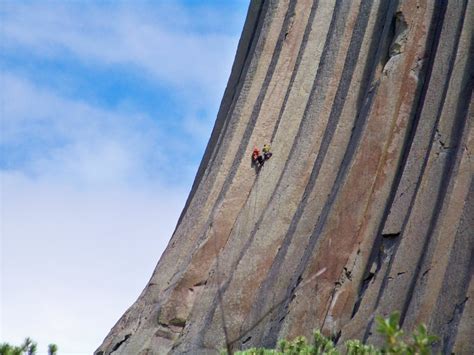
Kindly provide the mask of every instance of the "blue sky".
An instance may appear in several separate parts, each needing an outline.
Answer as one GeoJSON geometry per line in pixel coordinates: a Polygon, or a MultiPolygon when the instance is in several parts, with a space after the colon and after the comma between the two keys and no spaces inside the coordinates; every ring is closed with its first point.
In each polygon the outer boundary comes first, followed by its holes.
{"type": "Polygon", "coordinates": [[[38,341],[42,352],[49,342],[57,342],[61,353],[74,354],[92,353],[119,317],[137,297],[147,281],[173,230],[188,193],[211,131],[230,70],[249,1],[26,1],[0,0],[0,189],[1,275],[0,340],[18,344],[27,335],[38,341]]]}

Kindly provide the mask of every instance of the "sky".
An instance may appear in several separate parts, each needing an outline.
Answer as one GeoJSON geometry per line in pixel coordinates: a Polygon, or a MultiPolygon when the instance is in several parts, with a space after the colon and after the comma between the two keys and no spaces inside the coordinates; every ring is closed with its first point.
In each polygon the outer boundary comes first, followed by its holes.
{"type": "Polygon", "coordinates": [[[57,343],[60,354],[90,354],[98,347],[110,329],[124,312],[136,299],[148,280],[177,223],[212,129],[229,74],[248,6],[248,0],[104,1],[56,0],[30,1],[0,0],[0,320],[0,342],[19,344],[27,335],[38,342],[39,354],[44,353],[49,343],[57,343]]]}

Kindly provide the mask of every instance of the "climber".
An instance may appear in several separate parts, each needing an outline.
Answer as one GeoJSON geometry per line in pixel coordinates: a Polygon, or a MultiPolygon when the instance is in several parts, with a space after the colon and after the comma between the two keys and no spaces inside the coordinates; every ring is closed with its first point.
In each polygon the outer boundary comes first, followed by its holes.
{"type": "Polygon", "coordinates": [[[271,148],[269,144],[265,144],[262,150],[263,152],[264,161],[265,160],[267,160],[271,158],[272,154],[270,151],[271,148]]]}
{"type": "Polygon", "coordinates": [[[258,147],[255,146],[253,152],[252,156],[253,160],[253,161],[257,161],[259,154],[260,156],[260,152],[258,148],[258,147]]]}
{"type": "Polygon", "coordinates": [[[253,161],[256,165],[260,167],[263,166],[264,162],[264,159],[260,153],[260,150],[256,147],[255,146],[253,152],[252,157],[253,161]]]}

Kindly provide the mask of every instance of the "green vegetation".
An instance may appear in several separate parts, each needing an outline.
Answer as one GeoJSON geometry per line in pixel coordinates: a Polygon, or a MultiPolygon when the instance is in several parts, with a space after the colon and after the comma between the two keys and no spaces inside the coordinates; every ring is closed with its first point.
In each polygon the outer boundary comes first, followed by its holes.
{"type": "MultiPolygon", "coordinates": [[[[24,341],[22,345],[18,346],[13,346],[7,343],[0,343],[0,355],[35,355],[37,352],[37,343],[32,340],[31,338],[27,337],[24,341]]],[[[48,344],[48,355],[57,355],[58,347],[54,344],[48,344]]]]}
{"type": "Polygon", "coordinates": [[[49,344],[48,347],[48,354],[51,355],[56,355],[58,350],[58,348],[56,344],[49,344]]]}
{"type": "MultiPolygon", "coordinates": [[[[428,334],[425,325],[421,324],[412,335],[411,339],[405,342],[403,339],[404,334],[399,325],[400,316],[397,311],[391,315],[386,319],[379,317],[376,318],[377,326],[377,330],[385,339],[385,343],[382,348],[377,348],[372,345],[367,345],[358,340],[349,340],[345,342],[345,349],[344,353],[351,355],[377,355],[381,354],[406,355],[426,355],[432,353],[431,348],[437,337],[428,334]]],[[[297,337],[292,341],[280,340],[277,349],[254,348],[235,353],[241,355],[339,355],[340,351],[335,346],[334,342],[330,339],[322,335],[319,330],[314,333],[312,344],[304,337],[297,337]]]]}

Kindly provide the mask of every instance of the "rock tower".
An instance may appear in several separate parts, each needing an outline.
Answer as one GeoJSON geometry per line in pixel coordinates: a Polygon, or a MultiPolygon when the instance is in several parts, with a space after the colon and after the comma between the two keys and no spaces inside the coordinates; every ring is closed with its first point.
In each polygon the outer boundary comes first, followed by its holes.
{"type": "Polygon", "coordinates": [[[400,310],[402,327],[410,332],[420,321],[441,338],[436,347],[441,353],[474,354],[474,181],[473,82],[474,60],[474,0],[389,0],[253,0],[250,5],[233,66],[214,127],[191,192],[171,240],[143,292],[112,329],[95,354],[213,354],[226,347],[235,350],[255,346],[273,347],[278,339],[311,334],[314,328],[335,336],[340,344],[351,337],[374,343],[380,342],[374,330],[374,317],[400,310]],[[274,155],[260,170],[252,165],[252,147],[271,143],[274,155]]]}

